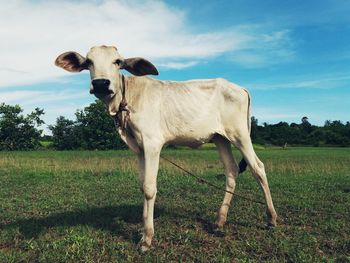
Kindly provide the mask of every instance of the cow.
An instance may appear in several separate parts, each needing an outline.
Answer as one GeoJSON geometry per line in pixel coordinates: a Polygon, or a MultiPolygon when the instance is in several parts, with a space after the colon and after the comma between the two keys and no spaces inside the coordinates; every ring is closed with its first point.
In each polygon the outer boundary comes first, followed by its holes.
{"type": "Polygon", "coordinates": [[[272,227],[276,226],[277,215],[273,204],[263,163],[259,159],[254,151],[250,136],[250,96],[247,90],[222,78],[184,81],[163,81],[151,78],[145,75],[158,75],[158,71],[154,65],[146,59],[137,57],[124,59],[118,52],[117,48],[112,46],[97,46],[91,48],[85,57],[76,52],[66,52],[58,56],[54,64],[70,72],[79,72],[83,70],[89,70],[91,78],[90,93],[103,101],[110,116],[119,121],[117,130],[121,138],[138,157],[140,186],[144,196],[142,237],[139,244],[142,251],[146,251],[150,248],[154,232],[153,214],[157,190],[157,176],[161,149],[166,145],[184,145],[192,147],[197,147],[212,140],[218,149],[220,157],[225,169],[226,181],[226,190],[223,201],[218,211],[215,225],[218,230],[223,228],[236,184],[237,175],[248,165],[253,175],[260,184],[264,195],[267,208],[266,212],[268,226],[272,227]],[[231,144],[237,147],[243,157],[239,167],[233,157],[231,150],[231,144]],[[127,76],[121,74],[120,69],[125,69],[133,75],[127,76]]]}

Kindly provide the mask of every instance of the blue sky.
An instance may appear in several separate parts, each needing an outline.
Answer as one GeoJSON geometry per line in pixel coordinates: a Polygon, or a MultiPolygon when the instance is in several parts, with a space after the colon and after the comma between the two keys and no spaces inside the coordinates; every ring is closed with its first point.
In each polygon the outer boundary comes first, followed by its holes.
{"type": "Polygon", "coordinates": [[[142,56],[154,62],[160,72],[159,79],[184,80],[222,77],[249,89],[252,95],[253,115],[261,122],[275,123],[280,121],[299,122],[303,116],[307,116],[312,124],[322,125],[327,119],[349,121],[350,101],[350,1],[267,1],[248,0],[242,1],[184,1],[108,1],[14,1],[2,4],[0,12],[0,57],[2,61],[0,68],[0,102],[19,104],[28,112],[37,107],[44,108],[46,113],[44,118],[47,124],[52,124],[60,114],[73,119],[76,109],[85,107],[96,99],[89,94],[89,77],[87,73],[71,74],[53,66],[55,57],[64,51],[73,50],[85,55],[91,46],[103,44],[116,45],[123,57],[142,56]]]}

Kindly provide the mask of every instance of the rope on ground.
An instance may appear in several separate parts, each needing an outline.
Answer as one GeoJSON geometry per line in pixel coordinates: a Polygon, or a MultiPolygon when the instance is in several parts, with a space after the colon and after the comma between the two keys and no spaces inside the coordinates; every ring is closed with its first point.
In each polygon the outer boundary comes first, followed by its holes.
{"type": "Polygon", "coordinates": [[[162,156],[160,156],[160,157],[173,165],[194,178],[201,183],[207,184],[208,185],[214,188],[228,193],[239,197],[243,199],[247,200],[251,202],[255,202],[264,205],[265,203],[259,200],[249,198],[242,195],[240,195],[231,191],[229,191],[218,186],[196,175],[180,166],[167,158],[162,156]]]}
{"type": "MultiPolygon", "coordinates": [[[[196,179],[199,183],[206,184],[211,187],[220,190],[238,197],[245,200],[263,205],[265,205],[265,203],[259,200],[252,198],[247,197],[222,188],[217,185],[210,182],[198,176],[179,165],[167,158],[163,156],[160,156],[160,158],[168,162],[182,171],[196,179]]],[[[324,214],[332,216],[341,216],[350,215],[350,213],[345,212],[341,214],[340,213],[336,213],[324,210],[308,210],[308,213],[319,214],[324,214]]],[[[288,207],[290,208],[288,208],[290,211],[299,212],[303,210],[305,210],[308,208],[300,209],[288,207]]],[[[287,207],[284,207],[280,205],[273,205],[277,208],[285,209],[287,207]]]]}

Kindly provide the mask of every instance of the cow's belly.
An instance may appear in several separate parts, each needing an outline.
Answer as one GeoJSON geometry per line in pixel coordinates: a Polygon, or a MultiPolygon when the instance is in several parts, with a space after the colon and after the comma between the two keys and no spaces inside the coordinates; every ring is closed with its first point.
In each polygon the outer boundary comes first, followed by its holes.
{"type": "Polygon", "coordinates": [[[218,114],[209,114],[210,111],[199,111],[198,108],[196,113],[195,110],[192,110],[192,114],[175,114],[168,118],[163,126],[163,133],[165,140],[166,144],[178,145],[182,145],[191,147],[195,148],[201,145],[210,141],[216,133],[220,133],[222,126],[218,117],[217,118],[218,114]]]}
{"type": "Polygon", "coordinates": [[[194,148],[196,148],[200,146],[205,143],[209,142],[218,131],[207,125],[194,127],[189,125],[187,126],[181,128],[183,129],[177,129],[177,130],[167,134],[169,136],[165,136],[166,140],[166,144],[179,145],[188,146],[194,148]]]}
{"type": "Polygon", "coordinates": [[[202,145],[202,144],[207,143],[213,138],[214,134],[210,134],[210,135],[199,137],[195,137],[187,136],[189,137],[184,136],[178,137],[171,139],[166,142],[166,145],[176,145],[187,146],[193,148],[197,148],[202,145]]]}

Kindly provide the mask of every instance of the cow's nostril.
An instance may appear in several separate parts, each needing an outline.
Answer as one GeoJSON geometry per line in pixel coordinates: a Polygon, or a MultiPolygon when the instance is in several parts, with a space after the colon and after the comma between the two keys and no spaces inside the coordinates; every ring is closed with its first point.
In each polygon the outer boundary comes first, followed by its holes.
{"type": "Polygon", "coordinates": [[[106,79],[94,79],[96,80],[92,80],[92,84],[94,92],[99,93],[108,93],[109,86],[110,84],[110,80],[106,79]]]}

